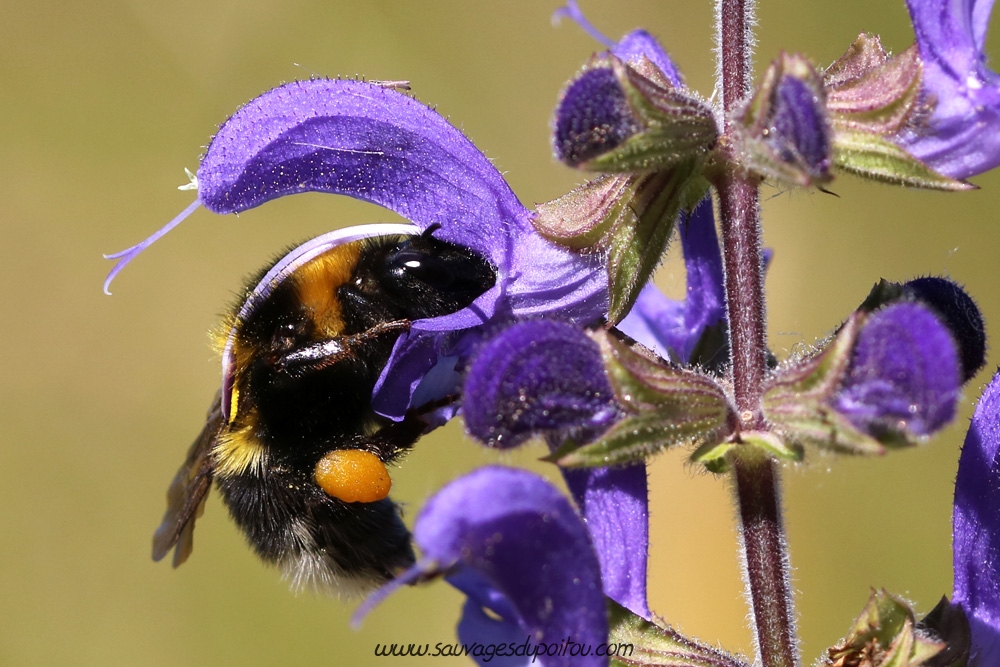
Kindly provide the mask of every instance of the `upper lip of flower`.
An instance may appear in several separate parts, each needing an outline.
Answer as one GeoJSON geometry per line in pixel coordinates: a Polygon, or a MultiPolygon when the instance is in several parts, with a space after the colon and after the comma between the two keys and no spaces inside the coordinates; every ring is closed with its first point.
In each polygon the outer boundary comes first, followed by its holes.
{"type": "Polygon", "coordinates": [[[985,39],[993,4],[992,0],[907,0],[923,65],[923,97],[933,108],[921,125],[901,134],[897,139],[902,146],[936,170],[952,178],[961,179],[986,171],[1000,164],[1000,78],[985,66],[985,39]]]}
{"type": "MultiPolygon", "coordinates": [[[[409,220],[420,231],[437,224],[436,238],[470,248],[488,259],[497,268],[497,284],[466,308],[447,316],[414,322],[410,332],[400,338],[378,384],[374,404],[383,415],[399,419],[410,406],[411,396],[440,354],[413,353],[439,344],[427,338],[475,327],[492,320],[553,313],[581,323],[597,321],[606,310],[607,287],[598,256],[583,256],[544,240],[531,228],[529,212],[517,199],[498,170],[475,145],[434,110],[412,98],[379,84],[348,80],[318,79],[288,83],[249,102],[223,124],[208,149],[197,172],[198,202],[215,213],[240,212],[285,195],[313,191],[345,195],[382,205],[409,220]]],[[[270,286],[264,283],[250,295],[251,302],[270,286]]],[[[112,276],[136,253],[129,249],[112,276]]],[[[303,246],[323,245],[326,235],[303,246]]]]}

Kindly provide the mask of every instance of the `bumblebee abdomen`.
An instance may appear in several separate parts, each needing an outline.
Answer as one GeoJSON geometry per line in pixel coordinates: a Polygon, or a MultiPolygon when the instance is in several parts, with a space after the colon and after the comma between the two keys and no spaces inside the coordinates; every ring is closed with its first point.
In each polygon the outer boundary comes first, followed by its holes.
{"type": "Polygon", "coordinates": [[[252,548],[262,559],[279,567],[294,589],[310,589],[329,593],[363,591],[388,580],[414,563],[414,556],[407,530],[394,503],[388,499],[370,503],[346,503],[327,495],[309,478],[298,472],[269,467],[257,474],[252,472],[217,479],[218,488],[233,518],[243,531],[252,548]]]}

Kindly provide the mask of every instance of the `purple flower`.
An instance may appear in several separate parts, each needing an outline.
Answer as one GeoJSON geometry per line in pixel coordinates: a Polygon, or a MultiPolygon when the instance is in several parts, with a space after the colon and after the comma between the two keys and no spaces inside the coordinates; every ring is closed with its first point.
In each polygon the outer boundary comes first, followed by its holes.
{"type": "Polygon", "coordinates": [[[562,92],[554,115],[552,139],[555,157],[570,166],[592,171],[629,172],[654,171],[674,167],[688,159],[704,154],[716,141],[718,132],[712,110],[684,87],[679,71],[654,37],[642,30],[634,30],[615,44],[589,24],[576,5],[571,2],[554,16],[569,16],[609,50],[592,58],[580,73],[571,80],[562,92]]]}
{"type": "MultiPolygon", "coordinates": [[[[317,79],[286,84],[251,101],[224,123],[210,145],[197,172],[198,202],[215,213],[238,213],[284,195],[313,191],[341,194],[379,204],[405,217],[420,231],[439,224],[435,237],[470,248],[487,258],[498,270],[497,284],[468,307],[445,317],[418,321],[399,340],[375,390],[374,403],[379,413],[401,419],[416,391],[427,401],[451,390],[453,382],[420,388],[421,381],[443,360],[452,367],[466,348],[461,338],[449,334],[496,321],[554,313],[562,318],[584,324],[597,320],[606,312],[607,292],[601,257],[580,255],[542,239],[529,224],[529,211],[520,203],[494,165],[458,130],[428,106],[385,86],[357,81],[317,79]]],[[[164,230],[124,253],[109,280],[139,251],[164,230]]],[[[294,252],[310,252],[311,244],[337,241],[320,239],[294,252]]],[[[171,227],[195,208],[195,204],[167,227],[171,227]]],[[[434,376],[450,377],[445,369],[434,376]]],[[[271,289],[267,282],[258,289],[271,289]]]]}
{"type": "Polygon", "coordinates": [[[769,130],[765,141],[782,163],[793,165],[798,168],[814,182],[826,180],[831,163],[830,127],[823,111],[823,102],[810,82],[794,75],[784,74],[777,85],[769,130]]]}
{"type": "Polygon", "coordinates": [[[961,179],[981,173],[1000,165],[1000,77],[986,66],[985,44],[993,0],[907,0],[923,65],[922,99],[931,109],[929,114],[896,139],[902,146],[936,170],[952,178],[961,179]]]}
{"type": "Polygon", "coordinates": [[[953,420],[957,398],[961,387],[961,365],[955,343],[949,330],[936,315],[919,303],[899,302],[885,307],[873,314],[859,334],[855,345],[846,379],[838,392],[832,399],[833,407],[847,418],[856,428],[877,438],[903,433],[918,437],[929,435],[953,420]]]}
{"type": "Polygon", "coordinates": [[[986,338],[984,323],[978,307],[971,297],[961,286],[947,278],[929,276],[908,281],[904,286],[904,290],[913,297],[933,309],[941,318],[943,323],[947,326],[958,345],[962,372],[961,379],[963,384],[972,379],[985,364],[986,338]]]}
{"type": "Polygon", "coordinates": [[[996,374],[979,400],[962,450],[956,482],[953,524],[954,580],[953,602],[962,606],[970,623],[972,635],[972,652],[970,664],[982,666],[1000,664],[1000,374],[996,374]]]}
{"type": "MultiPolygon", "coordinates": [[[[531,437],[544,434],[555,448],[568,438],[589,443],[623,415],[605,373],[598,346],[579,327],[563,322],[536,320],[516,324],[492,338],[478,350],[469,369],[463,392],[463,417],[471,435],[491,446],[509,448],[531,437]]],[[[562,470],[567,484],[585,518],[600,560],[605,594],[644,618],[650,618],[646,595],[646,566],[648,546],[648,503],[645,466],[641,464],[616,469],[562,470]]]]}
{"type": "Polygon", "coordinates": [[[503,650],[519,660],[501,664],[528,664],[535,653],[548,665],[607,665],[607,658],[595,655],[597,645],[607,641],[608,625],[600,568],[587,528],[567,499],[547,481],[525,470],[486,466],[447,485],[424,505],[414,525],[414,539],[424,554],[417,564],[361,607],[359,617],[398,586],[440,573],[469,597],[459,629],[459,640],[472,647],[473,656],[481,664],[490,664],[495,656],[476,652],[477,643],[484,651],[488,645],[507,644],[503,650]],[[576,646],[589,648],[589,657],[561,650],[568,637],[576,646]]]}
{"type": "Polygon", "coordinates": [[[612,389],[605,375],[599,348],[582,330],[572,324],[549,320],[533,320],[516,324],[493,337],[479,349],[468,371],[463,393],[463,413],[467,429],[471,435],[490,446],[501,448],[513,447],[538,434],[546,434],[561,440],[570,437],[590,442],[620,416],[612,389]]]}

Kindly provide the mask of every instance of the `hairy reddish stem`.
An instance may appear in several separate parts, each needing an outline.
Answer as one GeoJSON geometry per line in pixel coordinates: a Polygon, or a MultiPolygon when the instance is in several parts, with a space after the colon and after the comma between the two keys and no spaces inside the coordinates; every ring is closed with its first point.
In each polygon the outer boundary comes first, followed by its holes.
{"type": "MultiPolygon", "coordinates": [[[[734,394],[743,430],[763,427],[759,406],[767,359],[762,243],[757,179],[747,173],[731,171],[717,179],[732,363],[731,374],[734,394]]],[[[781,513],[778,471],[774,463],[765,457],[737,452],[732,459],[746,577],[759,662],[764,667],[794,667],[797,663],[795,621],[789,578],[789,563],[781,513]]],[[[723,104],[727,117],[747,95],[750,89],[752,38],[752,0],[717,0],[723,104]]]]}

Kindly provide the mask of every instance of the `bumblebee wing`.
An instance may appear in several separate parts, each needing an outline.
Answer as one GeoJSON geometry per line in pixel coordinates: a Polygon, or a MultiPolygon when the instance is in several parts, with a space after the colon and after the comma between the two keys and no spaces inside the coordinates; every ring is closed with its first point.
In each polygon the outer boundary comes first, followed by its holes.
{"type": "Polygon", "coordinates": [[[167,508],[162,521],[153,538],[153,561],[159,561],[174,547],[173,567],[177,567],[188,559],[193,547],[193,532],[196,519],[202,514],[212,481],[214,468],[211,451],[225,423],[221,409],[221,393],[216,395],[202,431],[190,447],[186,459],[174,478],[167,492],[167,508]]]}

